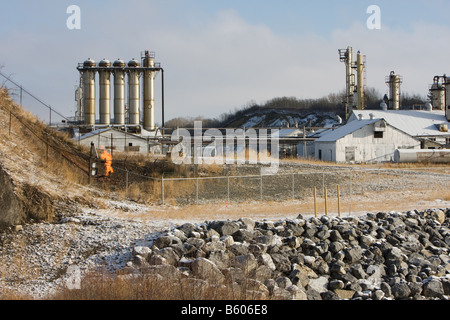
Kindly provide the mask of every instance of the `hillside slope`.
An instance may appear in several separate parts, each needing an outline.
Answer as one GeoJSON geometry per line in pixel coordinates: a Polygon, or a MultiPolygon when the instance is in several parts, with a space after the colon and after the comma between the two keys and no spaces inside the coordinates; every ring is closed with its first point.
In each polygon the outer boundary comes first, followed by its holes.
{"type": "Polygon", "coordinates": [[[228,120],[224,125],[224,127],[237,128],[261,128],[284,127],[293,127],[297,126],[301,128],[302,126],[311,127],[326,127],[339,122],[339,119],[335,112],[331,112],[315,110],[297,110],[287,109],[265,108],[251,108],[240,113],[228,120]]]}
{"type": "Polygon", "coordinates": [[[70,140],[48,128],[34,116],[25,111],[11,99],[7,90],[1,87],[0,92],[0,182],[3,186],[0,190],[0,229],[32,221],[52,221],[61,209],[77,199],[83,199],[83,188],[77,182],[87,178],[87,163],[80,152],[75,152],[76,146],[70,144],[70,140]]]}

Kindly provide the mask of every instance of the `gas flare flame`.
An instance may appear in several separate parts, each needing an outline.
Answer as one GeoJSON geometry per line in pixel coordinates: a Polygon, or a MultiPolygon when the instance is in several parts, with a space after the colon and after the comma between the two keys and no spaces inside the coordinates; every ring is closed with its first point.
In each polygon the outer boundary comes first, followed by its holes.
{"type": "Polygon", "coordinates": [[[112,155],[105,149],[104,148],[103,152],[100,157],[101,160],[105,161],[105,167],[106,173],[105,171],[105,176],[109,176],[110,173],[111,175],[114,171],[112,167],[112,155]]]}

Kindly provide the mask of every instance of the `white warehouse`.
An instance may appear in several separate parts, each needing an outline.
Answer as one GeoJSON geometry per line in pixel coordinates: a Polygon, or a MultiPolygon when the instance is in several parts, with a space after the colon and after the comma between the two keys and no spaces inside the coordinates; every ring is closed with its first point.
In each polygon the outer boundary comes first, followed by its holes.
{"type": "Polygon", "coordinates": [[[135,134],[129,133],[109,127],[107,128],[98,129],[76,138],[77,143],[89,147],[93,142],[96,148],[103,146],[111,152],[117,151],[122,152],[145,153],[161,154],[162,150],[161,144],[149,139],[149,137],[144,137],[135,134]]]}
{"type": "Polygon", "coordinates": [[[328,130],[318,139],[314,143],[314,154],[315,158],[321,160],[341,163],[348,162],[352,163],[373,162],[384,162],[394,160],[395,149],[420,149],[422,143],[417,139],[391,125],[383,119],[362,119],[349,122],[345,125],[337,128],[328,130]]]}

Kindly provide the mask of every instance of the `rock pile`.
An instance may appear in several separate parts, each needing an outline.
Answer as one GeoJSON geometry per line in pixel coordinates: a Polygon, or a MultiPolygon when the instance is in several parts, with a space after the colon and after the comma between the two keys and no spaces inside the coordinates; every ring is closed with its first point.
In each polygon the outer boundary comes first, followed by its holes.
{"type": "Polygon", "coordinates": [[[167,231],[153,241],[151,247],[135,246],[133,252],[133,259],[126,264],[129,272],[152,273],[166,278],[199,280],[211,286],[244,286],[252,297],[264,299],[295,299],[306,300],[375,299],[450,299],[450,231],[449,226],[450,210],[435,210],[368,214],[359,218],[351,217],[342,218],[336,217],[305,218],[300,215],[296,218],[276,221],[257,221],[247,218],[231,221],[212,221],[197,225],[187,223],[167,231]]]}

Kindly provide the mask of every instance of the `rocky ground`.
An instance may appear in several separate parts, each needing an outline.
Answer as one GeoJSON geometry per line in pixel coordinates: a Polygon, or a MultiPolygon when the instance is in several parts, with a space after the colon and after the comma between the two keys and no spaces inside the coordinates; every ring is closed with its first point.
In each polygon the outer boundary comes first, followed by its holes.
{"type": "MultiPolygon", "coordinates": [[[[23,225],[4,233],[0,233],[0,288],[14,291],[38,299],[46,298],[57,290],[66,286],[68,279],[72,275],[69,271],[74,267],[82,274],[89,271],[96,270],[116,271],[121,269],[131,257],[131,248],[136,245],[145,243],[158,235],[158,230],[162,229],[157,223],[111,217],[96,213],[98,210],[94,208],[81,208],[62,218],[56,223],[39,223],[23,225]]],[[[139,210],[134,206],[123,207],[123,204],[116,204],[117,210],[139,210]]]]}
{"type": "MultiPolygon", "coordinates": [[[[75,285],[78,278],[93,270],[124,270],[132,274],[153,273],[157,282],[159,271],[168,271],[182,279],[199,278],[192,283],[210,286],[203,270],[208,267],[215,276],[216,285],[241,285],[244,276],[249,290],[258,298],[307,299],[353,298],[358,299],[400,299],[405,298],[448,299],[448,209],[428,211],[423,208],[450,208],[448,196],[448,167],[440,168],[437,173],[408,175],[401,171],[362,176],[358,174],[344,180],[332,174],[339,167],[287,163],[280,166],[280,172],[288,174],[286,179],[264,180],[263,196],[275,199],[278,203],[252,202],[261,199],[260,178],[247,190],[235,181],[230,183],[238,188],[230,190],[230,199],[248,202],[243,207],[229,202],[222,205],[227,185],[199,185],[199,191],[214,193],[215,197],[204,195],[205,200],[219,198],[221,204],[215,205],[207,202],[202,206],[179,207],[173,204],[147,206],[124,200],[120,197],[86,185],[83,169],[87,164],[80,151],[60,137],[48,133],[44,125],[13,103],[6,90],[2,88],[0,95],[0,177],[3,187],[0,191],[0,205],[7,230],[0,232],[0,298],[11,297],[10,292],[36,299],[46,299],[59,289],[75,285]],[[306,212],[314,212],[298,199],[291,201],[292,178],[289,174],[304,171],[308,174],[317,169],[316,177],[303,179],[299,176],[294,177],[295,186],[303,186],[311,192],[313,187],[350,181],[351,197],[347,218],[297,216],[306,212]],[[366,213],[375,209],[374,203],[384,203],[391,210],[402,210],[406,201],[409,212],[366,213]],[[327,182],[323,172],[331,173],[327,182]],[[226,222],[216,219],[231,219],[226,222]]],[[[259,167],[239,166],[224,174],[242,175],[259,174],[259,167]]],[[[298,187],[294,194],[302,194],[298,187]]]]}
{"type": "Polygon", "coordinates": [[[158,274],[171,277],[175,280],[200,279],[192,283],[194,289],[198,287],[223,285],[230,286],[247,286],[248,297],[267,299],[326,300],[368,299],[379,300],[415,299],[450,299],[450,258],[448,248],[450,244],[450,209],[444,210],[411,211],[404,213],[397,212],[370,214],[356,218],[323,217],[306,219],[300,215],[294,219],[256,221],[248,218],[231,221],[217,220],[197,225],[186,223],[163,234],[147,246],[137,246],[133,248],[133,259],[127,263],[126,270],[131,273],[158,274]]]}
{"type": "MultiPolygon", "coordinates": [[[[3,290],[10,289],[26,294],[35,299],[45,299],[57,290],[69,286],[76,270],[81,275],[92,270],[126,271],[131,274],[169,274],[184,279],[208,279],[213,274],[214,284],[237,286],[245,282],[253,298],[302,299],[448,299],[450,266],[448,247],[450,243],[449,221],[450,209],[369,214],[344,218],[295,216],[291,218],[218,220],[206,221],[197,219],[140,219],[135,217],[149,208],[133,203],[109,201],[105,208],[76,208],[57,222],[22,225],[0,235],[0,285],[3,290]]],[[[210,285],[204,281],[200,285],[210,285]]]]}

